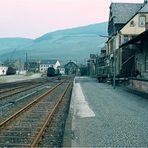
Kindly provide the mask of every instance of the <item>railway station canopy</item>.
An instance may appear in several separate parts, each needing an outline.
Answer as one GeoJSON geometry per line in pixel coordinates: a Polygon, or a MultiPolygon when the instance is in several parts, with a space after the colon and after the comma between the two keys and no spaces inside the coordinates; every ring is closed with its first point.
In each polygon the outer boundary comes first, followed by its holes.
{"type": "Polygon", "coordinates": [[[125,43],[120,46],[120,48],[124,47],[131,44],[136,45],[140,45],[144,39],[148,39],[148,30],[145,31],[134,38],[125,43]]]}

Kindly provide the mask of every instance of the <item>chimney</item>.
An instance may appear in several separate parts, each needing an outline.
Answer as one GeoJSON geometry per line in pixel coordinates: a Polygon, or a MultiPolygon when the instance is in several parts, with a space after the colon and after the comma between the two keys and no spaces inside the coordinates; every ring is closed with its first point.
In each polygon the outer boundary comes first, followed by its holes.
{"type": "Polygon", "coordinates": [[[144,0],[144,4],[147,4],[148,2],[148,0],[144,0]]]}

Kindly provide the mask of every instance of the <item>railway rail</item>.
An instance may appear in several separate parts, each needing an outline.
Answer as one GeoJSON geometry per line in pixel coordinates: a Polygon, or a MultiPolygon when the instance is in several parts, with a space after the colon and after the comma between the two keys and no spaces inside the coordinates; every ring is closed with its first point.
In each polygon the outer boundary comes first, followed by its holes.
{"type": "Polygon", "coordinates": [[[47,85],[45,83],[45,85],[38,87],[32,90],[30,90],[24,93],[25,94],[20,94],[14,97],[5,99],[2,101],[1,99],[0,108],[0,112],[1,120],[2,120],[10,116],[18,110],[20,109],[27,104],[32,101],[38,96],[47,91],[52,85],[53,84],[47,85]]]}
{"type": "Polygon", "coordinates": [[[16,86],[16,87],[4,89],[2,90],[0,90],[0,94],[6,93],[20,88],[25,87],[23,86],[16,86]]]}
{"type": "Polygon", "coordinates": [[[65,95],[70,89],[72,85],[72,80],[67,80],[65,81],[57,84],[46,92],[38,97],[34,100],[25,106],[8,118],[0,122],[0,137],[1,141],[0,143],[0,147],[33,147],[37,147],[50,123],[55,112],[65,95]]]}
{"type": "Polygon", "coordinates": [[[43,81],[45,80],[42,78],[36,78],[38,79],[24,80],[13,82],[0,83],[0,90],[5,89],[7,89],[19,86],[27,84],[25,85],[28,85],[32,83],[32,82],[36,83],[42,80],[43,81]]]}
{"type": "Polygon", "coordinates": [[[38,84],[40,83],[44,83],[42,82],[42,78],[39,82],[33,81],[34,80],[27,82],[17,83],[13,85],[11,83],[9,87],[7,86],[8,84],[7,83],[2,85],[1,83],[1,86],[3,88],[0,88],[0,94],[12,91],[13,90],[14,90],[25,87],[38,84]]]}
{"type": "Polygon", "coordinates": [[[11,89],[15,87],[29,85],[36,84],[40,82],[40,83],[44,83],[48,81],[49,82],[54,80],[58,78],[52,78],[42,77],[40,78],[32,79],[19,81],[13,82],[0,83],[0,90],[5,91],[3,90],[11,89]]]}
{"type": "Polygon", "coordinates": [[[46,81],[46,83],[40,83],[35,85],[34,84],[32,88],[29,87],[29,88],[26,87],[24,91],[19,90],[20,93],[13,92],[15,93],[13,95],[9,94],[7,94],[7,97],[4,97],[3,95],[3,100],[0,100],[0,120],[2,120],[10,116],[18,110],[24,106],[28,103],[34,100],[35,98],[36,97],[45,92],[55,84],[53,83],[56,83],[60,81],[58,80],[57,82],[55,78],[54,79],[50,80],[52,79],[46,81]]]}
{"type": "MultiPolygon", "coordinates": [[[[40,79],[40,80],[39,82],[33,81],[26,81],[21,83],[21,86],[19,82],[17,85],[19,86],[16,86],[12,87],[11,85],[11,88],[7,88],[3,90],[0,91],[0,100],[4,99],[8,97],[11,97],[12,96],[26,91],[37,87],[40,86],[42,86],[44,83],[53,82],[57,79],[53,78],[55,79],[46,79],[48,80],[44,79],[40,79]]],[[[5,86],[6,85],[2,86],[5,87],[5,86]]]]}
{"type": "Polygon", "coordinates": [[[10,91],[5,91],[1,92],[0,100],[4,99],[8,97],[12,97],[12,96],[17,94],[20,93],[25,92],[26,91],[37,87],[42,85],[44,84],[35,84],[37,85],[28,86],[30,87],[26,86],[22,86],[10,89],[8,90],[10,91]]]}

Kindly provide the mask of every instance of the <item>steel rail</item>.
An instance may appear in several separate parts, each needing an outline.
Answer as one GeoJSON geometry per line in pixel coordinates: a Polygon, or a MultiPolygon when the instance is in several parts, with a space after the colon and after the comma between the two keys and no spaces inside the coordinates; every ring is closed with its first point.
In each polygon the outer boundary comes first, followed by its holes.
{"type": "Polygon", "coordinates": [[[51,82],[56,79],[51,78],[53,79],[38,78],[36,79],[31,79],[19,81],[6,83],[0,83],[0,89],[3,89],[5,86],[5,89],[9,89],[14,87],[15,85],[15,87],[19,85],[23,85],[21,84],[26,85],[32,84],[32,81],[35,85],[37,83],[48,82],[46,81],[50,82],[51,80],[51,82]]]}
{"type": "MultiPolygon", "coordinates": [[[[19,90],[11,94],[10,92],[10,94],[6,94],[6,95],[0,97],[0,100],[4,99],[8,97],[13,96],[15,95],[26,91],[32,89],[43,85],[43,84],[40,84],[33,86],[25,88],[27,89],[19,90]]],[[[46,84],[44,84],[44,85],[45,85],[46,84]]]]}
{"type": "Polygon", "coordinates": [[[13,86],[17,86],[21,84],[25,84],[25,85],[33,82],[31,81],[34,80],[39,80],[37,79],[32,79],[30,80],[25,80],[13,82],[0,83],[0,89],[4,87],[9,89],[10,88],[15,87],[13,86]]]}
{"type": "MultiPolygon", "coordinates": [[[[25,90],[19,91],[15,93],[11,94],[8,94],[4,96],[0,97],[0,100],[5,98],[6,97],[7,97],[20,93],[25,91],[29,89],[35,88],[37,85],[37,87],[43,85],[42,82],[38,82],[42,84],[35,85],[37,84],[34,84],[35,86],[31,88],[29,88],[25,90]]],[[[9,88],[3,91],[0,91],[0,93],[4,93],[15,90],[25,87],[27,87],[27,83],[29,83],[32,81],[28,81],[30,82],[26,82],[26,84],[22,85],[23,86],[18,86],[14,88],[9,88]]],[[[52,80],[48,80],[48,82],[53,82],[58,79],[50,79],[52,80]]]]}
{"type": "Polygon", "coordinates": [[[58,101],[55,105],[52,110],[49,114],[45,120],[44,124],[43,125],[38,133],[35,137],[31,145],[29,146],[32,148],[37,147],[37,146],[41,140],[41,138],[42,138],[45,131],[46,131],[46,127],[47,128],[49,123],[52,118],[53,115],[57,109],[59,105],[63,99],[64,97],[71,85],[71,83],[69,83],[65,90],[62,94],[58,99],[58,101]]]}
{"type": "Polygon", "coordinates": [[[4,93],[18,89],[23,87],[25,86],[17,86],[17,87],[5,89],[1,91],[0,90],[0,94],[4,93]]]}
{"type": "MultiPolygon", "coordinates": [[[[4,93],[15,90],[25,87],[29,86],[27,85],[29,84],[31,83],[28,83],[28,84],[24,84],[20,86],[16,86],[11,88],[7,88],[5,89],[4,87],[4,89],[0,91],[0,94],[4,93]]],[[[34,85],[38,85],[36,84],[30,84],[33,86],[34,85]]],[[[41,83],[41,82],[40,81],[40,83],[41,83]]]]}
{"type": "MultiPolygon", "coordinates": [[[[31,82],[31,81],[28,82],[22,83],[18,83],[18,85],[8,88],[4,88],[0,91],[0,95],[1,93],[5,93],[11,91],[16,90],[20,88],[27,87],[29,85],[31,85],[29,84],[34,85],[36,85],[41,83],[43,82],[40,82],[36,83],[32,82],[34,84],[31,84],[31,82]],[[20,86],[19,87],[19,85],[20,85],[20,86]]],[[[5,87],[4,85],[3,87],[5,87]]]]}
{"type": "Polygon", "coordinates": [[[5,126],[11,121],[16,118],[22,113],[26,110],[27,110],[37,103],[46,96],[48,95],[59,86],[64,82],[62,82],[58,84],[57,85],[46,92],[33,101],[31,102],[27,105],[18,111],[8,118],[0,123],[0,128],[4,127],[5,126]]]}

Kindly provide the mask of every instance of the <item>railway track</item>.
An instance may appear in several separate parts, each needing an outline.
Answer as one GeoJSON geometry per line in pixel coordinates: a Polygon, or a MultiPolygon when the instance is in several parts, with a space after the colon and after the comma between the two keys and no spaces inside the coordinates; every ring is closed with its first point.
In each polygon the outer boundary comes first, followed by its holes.
{"type": "Polygon", "coordinates": [[[8,98],[3,100],[2,102],[1,100],[0,107],[0,120],[3,120],[10,116],[14,113],[16,112],[24,106],[30,102],[34,100],[35,100],[36,97],[41,95],[43,93],[47,91],[52,85],[52,84],[50,85],[44,85],[36,88],[32,90],[30,90],[26,92],[24,93],[26,94],[20,94],[18,97],[18,95],[12,98],[8,98]]]}
{"type": "Polygon", "coordinates": [[[29,80],[25,80],[13,82],[0,83],[0,90],[4,89],[2,90],[7,89],[8,89],[19,86],[32,84],[32,82],[37,83],[42,80],[43,81],[45,80],[42,78],[38,78],[36,79],[29,80]]]}
{"type": "MultiPolygon", "coordinates": [[[[4,83],[3,88],[0,89],[0,94],[1,94],[15,90],[17,90],[17,89],[29,86],[43,83],[44,82],[38,81],[40,82],[36,82],[32,81],[33,82],[30,81],[28,82],[17,83],[19,84],[15,83],[17,84],[13,85],[11,83],[10,87],[5,86],[5,85],[4,83]]],[[[6,85],[8,85],[7,83],[6,85]]],[[[1,87],[2,87],[2,86],[1,85],[1,87]]]]}
{"type": "Polygon", "coordinates": [[[0,143],[0,147],[34,147],[38,146],[38,145],[51,121],[54,114],[65,95],[70,89],[72,83],[67,80],[66,81],[68,82],[62,82],[55,85],[55,86],[44,93],[18,111],[8,118],[0,122],[0,139],[2,139],[0,143]]]}
{"type": "Polygon", "coordinates": [[[6,97],[5,98],[4,95],[2,100],[0,100],[0,121],[4,119],[5,119],[10,116],[18,110],[20,109],[27,104],[32,101],[35,100],[36,97],[45,92],[54,85],[54,83],[60,82],[53,79],[51,80],[49,82],[49,80],[42,84],[42,83],[37,84],[30,88],[26,87],[24,91],[19,90],[20,93],[13,92],[15,93],[13,95],[9,94],[8,93],[6,97]]]}
{"type": "Polygon", "coordinates": [[[4,99],[8,97],[11,97],[15,95],[26,91],[40,86],[44,84],[35,84],[37,85],[26,86],[22,86],[10,89],[6,91],[6,90],[2,92],[1,93],[0,100],[4,99]]]}
{"type": "Polygon", "coordinates": [[[0,90],[0,94],[3,94],[17,89],[24,87],[25,86],[15,86],[17,87],[9,88],[8,88],[0,90]]]}
{"type": "Polygon", "coordinates": [[[23,86],[31,85],[40,83],[44,83],[48,81],[49,82],[54,80],[58,78],[52,78],[42,77],[40,78],[28,80],[25,80],[13,82],[9,83],[11,82],[4,83],[0,83],[0,92],[2,92],[6,90],[6,91],[10,89],[11,90],[13,88],[23,86]]]}
{"type": "MultiPolygon", "coordinates": [[[[4,99],[8,97],[11,97],[15,95],[26,91],[43,85],[46,83],[53,82],[57,79],[53,78],[55,79],[44,80],[46,79],[40,79],[40,81],[38,82],[34,81],[36,82],[32,81],[26,82],[24,84],[24,82],[20,84],[21,83],[16,84],[20,86],[11,87],[13,86],[10,87],[12,88],[7,88],[3,90],[0,91],[0,100],[4,99]]],[[[2,86],[5,87],[5,86],[6,85],[2,86]]]]}

